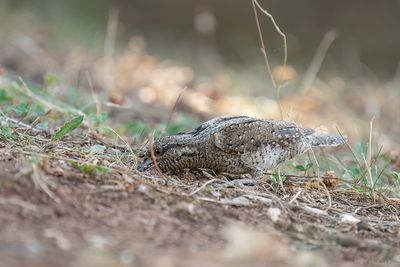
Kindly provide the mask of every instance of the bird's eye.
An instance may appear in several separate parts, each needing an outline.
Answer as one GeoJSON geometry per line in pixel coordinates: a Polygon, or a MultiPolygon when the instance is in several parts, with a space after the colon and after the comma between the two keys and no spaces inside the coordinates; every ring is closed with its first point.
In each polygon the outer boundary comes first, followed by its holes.
{"type": "Polygon", "coordinates": [[[159,146],[154,146],[154,149],[153,147],[155,155],[161,155],[162,153],[163,152],[161,147],[159,146]]]}

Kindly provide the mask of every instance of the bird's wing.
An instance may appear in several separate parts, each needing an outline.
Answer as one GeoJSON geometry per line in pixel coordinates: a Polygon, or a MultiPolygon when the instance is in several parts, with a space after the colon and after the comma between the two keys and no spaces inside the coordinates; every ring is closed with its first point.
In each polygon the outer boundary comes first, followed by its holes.
{"type": "Polygon", "coordinates": [[[245,154],[256,150],[265,145],[277,146],[281,146],[283,147],[297,141],[304,136],[313,133],[312,129],[305,128],[305,129],[297,127],[295,124],[289,122],[260,120],[253,120],[249,121],[228,125],[215,132],[213,136],[214,145],[218,148],[227,153],[234,154],[245,154]]]}
{"type": "Polygon", "coordinates": [[[203,123],[196,128],[192,131],[188,133],[194,136],[197,136],[208,130],[212,132],[215,127],[219,128],[222,125],[227,125],[234,124],[240,122],[260,121],[260,120],[245,116],[222,116],[210,120],[203,123]]]}

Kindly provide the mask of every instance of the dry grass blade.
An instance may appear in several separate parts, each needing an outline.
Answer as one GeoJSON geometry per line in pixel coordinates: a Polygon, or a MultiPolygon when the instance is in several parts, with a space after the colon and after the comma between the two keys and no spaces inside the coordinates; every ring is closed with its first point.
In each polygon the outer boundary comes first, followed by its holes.
{"type": "Polygon", "coordinates": [[[276,88],[276,82],[272,73],[272,70],[269,61],[268,56],[264,42],[261,27],[259,22],[258,15],[255,5],[256,1],[254,0],[252,0],[253,8],[255,16],[258,32],[260,40],[261,50],[263,54],[266,66],[274,88],[276,88]]]}
{"type": "Polygon", "coordinates": [[[49,181],[43,176],[39,173],[39,170],[37,164],[33,164],[33,162],[31,165],[32,173],[31,177],[35,185],[36,186],[42,190],[54,201],[58,204],[62,203],[61,202],[60,198],[58,197],[50,190],[49,185],[49,181]]]}
{"type": "Polygon", "coordinates": [[[287,62],[287,40],[286,36],[280,28],[276,22],[273,16],[266,10],[261,7],[257,0],[253,0],[253,2],[259,9],[261,11],[266,15],[267,15],[273,24],[273,25],[277,31],[281,36],[283,40],[284,54],[283,66],[286,66],[287,62]]]}
{"type": "Polygon", "coordinates": [[[321,215],[328,216],[328,213],[324,210],[319,209],[317,208],[311,207],[307,205],[301,205],[300,207],[304,210],[311,214],[320,216],[321,215]]]}
{"type": "Polygon", "coordinates": [[[214,179],[210,180],[206,182],[202,185],[196,189],[191,192],[192,193],[187,194],[187,196],[192,196],[196,194],[205,188],[209,185],[216,182],[220,182],[224,183],[224,181],[220,179],[214,179]]]}
{"type": "Polygon", "coordinates": [[[150,136],[148,140],[149,140],[149,150],[151,159],[153,162],[154,166],[156,169],[158,173],[161,177],[165,178],[165,176],[161,170],[158,165],[157,159],[155,155],[154,146],[154,140],[153,136],[150,136]]]}
{"type": "Polygon", "coordinates": [[[327,195],[328,199],[328,205],[327,210],[331,208],[332,206],[332,199],[329,191],[327,187],[323,181],[319,179],[319,182],[324,189],[327,195]]]}
{"type": "Polygon", "coordinates": [[[85,73],[88,84],[91,91],[91,94],[96,107],[96,115],[99,116],[101,112],[101,103],[94,89],[93,82],[91,77],[89,71],[86,71],[85,73]]]}
{"type": "Polygon", "coordinates": [[[264,43],[263,36],[260,24],[256,7],[264,14],[270,19],[278,33],[282,36],[283,40],[284,53],[283,63],[283,67],[286,67],[287,63],[287,40],[286,36],[275,21],[274,17],[267,11],[261,7],[257,0],[252,0],[252,4],[256,21],[257,28],[259,36],[261,49],[267,69],[267,71],[271,79],[274,88],[276,92],[277,99],[281,118],[283,118],[282,108],[280,102],[280,90],[282,86],[280,83],[278,86],[273,75],[271,66],[269,62],[268,55],[266,49],[266,47],[264,43]]]}
{"type": "Polygon", "coordinates": [[[370,129],[369,133],[368,150],[367,156],[368,164],[368,172],[370,180],[370,184],[372,192],[372,194],[374,189],[373,187],[374,183],[373,182],[371,170],[372,160],[372,150],[373,140],[372,136],[373,128],[373,122],[374,118],[372,118],[370,122],[370,129]]]}
{"type": "Polygon", "coordinates": [[[136,155],[133,150],[131,146],[126,142],[124,138],[113,129],[110,127],[106,126],[102,128],[109,130],[114,134],[123,142],[128,150],[131,154],[132,159],[133,163],[133,168],[136,168],[137,164],[137,159],[136,155]]]}
{"type": "Polygon", "coordinates": [[[25,133],[30,130],[31,131],[37,133],[41,132],[43,130],[35,128],[33,124],[31,125],[26,124],[18,120],[9,117],[0,110],[0,115],[4,118],[6,122],[11,122],[18,125],[18,127],[26,129],[25,133]]]}
{"type": "Polygon", "coordinates": [[[300,195],[302,193],[302,189],[300,188],[299,188],[296,194],[292,197],[288,203],[288,204],[292,204],[300,195]]]}
{"type": "Polygon", "coordinates": [[[278,175],[279,185],[284,193],[286,194],[286,191],[283,185],[283,180],[281,175],[280,168],[278,168],[278,175]]]}
{"type": "Polygon", "coordinates": [[[178,95],[175,102],[174,103],[168,117],[167,122],[165,126],[164,131],[166,132],[171,122],[173,114],[175,113],[177,106],[184,92],[186,91],[187,87],[186,85],[178,95]]]}
{"type": "Polygon", "coordinates": [[[257,201],[262,203],[266,205],[270,205],[273,201],[273,200],[264,196],[253,195],[255,194],[250,195],[244,194],[243,197],[245,197],[251,200],[257,201]]]}

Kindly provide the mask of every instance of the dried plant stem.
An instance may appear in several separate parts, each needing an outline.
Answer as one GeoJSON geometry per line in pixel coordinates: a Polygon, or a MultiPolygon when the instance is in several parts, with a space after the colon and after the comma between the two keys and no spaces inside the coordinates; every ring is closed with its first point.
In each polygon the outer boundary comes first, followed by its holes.
{"type": "Polygon", "coordinates": [[[202,185],[196,189],[191,192],[192,193],[187,194],[187,196],[192,196],[196,194],[205,188],[209,185],[216,182],[221,182],[223,183],[224,181],[220,179],[215,178],[206,182],[202,185]]]}
{"type": "Polygon", "coordinates": [[[110,127],[103,127],[103,128],[112,132],[124,143],[126,147],[129,151],[131,154],[132,158],[134,162],[133,161],[135,168],[137,165],[137,158],[135,154],[130,145],[126,142],[124,138],[113,129],[110,127]]]}
{"type": "Polygon", "coordinates": [[[324,183],[323,181],[319,180],[320,185],[321,184],[325,191],[327,195],[328,199],[328,206],[326,210],[329,210],[332,206],[332,199],[329,191],[327,187],[324,183]]]}
{"type": "Polygon", "coordinates": [[[283,40],[283,46],[284,50],[283,54],[283,67],[286,67],[287,63],[287,40],[286,36],[282,31],[276,22],[273,16],[258,3],[257,0],[252,0],[252,4],[256,22],[258,32],[260,41],[261,51],[263,55],[267,70],[272,82],[274,88],[276,92],[276,95],[281,118],[283,118],[283,114],[282,109],[280,102],[280,91],[283,86],[279,81],[278,85],[273,75],[271,66],[269,62],[267,51],[264,43],[263,36],[257,12],[257,8],[270,19],[274,27],[278,33],[282,36],[283,40]]]}
{"type": "Polygon", "coordinates": [[[30,131],[37,133],[43,131],[40,129],[38,129],[34,127],[33,123],[30,125],[24,123],[18,120],[9,117],[0,110],[0,116],[4,118],[6,122],[11,122],[18,125],[20,127],[26,129],[25,134],[28,130],[32,130],[30,131]]]}
{"type": "Polygon", "coordinates": [[[187,87],[186,85],[179,94],[175,101],[174,105],[173,105],[168,117],[167,122],[165,126],[165,127],[164,131],[166,132],[169,126],[172,119],[172,117],[176,110],[178,104],[184,92],[186,91],[187,87]]]}
{"type": "MultiPolygon", "coordinates": [[[[287,64],[287,38],[276,22],[274,18],[269,12],[262,8],[260,4],[256,1],[258,0],[253,0],[253,2],[259,9],[261,11],[270,18],[270,19],[273,24],[273,25],[277,31],[281,36],[283,40],[284,54],[283,66],[285,67],[287,64]]],[[[262,30],[258,31],[261,32],[261,31],[262,30]]]]}
{"type": "Polygon", "coordinates": [[[257,10],[255,5],[256,1],[254,0],[252,0],[253,8],[255,16],[257,27],[258,32],[260,40],[261,51],[263,54],[265,62],[267,69],[268,74],[269,74],[274,88],[276,88],[276,82],[273,76],[271,67],[269,62],[268,55],[266,51],[266,48],[264,43],[263,36],[261,28],[259,21],[257,10]]]}
{"type": "Polygon", "coordinates": [[[90,75],[89,71],[86,71],[85,73],[87,81],[89,85],[91,92],[93,100],[95,104],[96,110],[96,115],[99,116],[101,112],[101,102],[100,102],[98,97],[94,89],[93,83],[90,75]]]}
{"type": "Polygon", "coordinates": [[[364,161],[368,172],[369,184],[372,196],[374,199],[374,184],[372,176],[371,168],[372,162],[372,140],[373,122],[373,117],[370,122],[370,126],[369,139],[368,147],[367,158],[364,157],[364,161]]]}
{"type": "Polygon", "coordinates": [[[296,194],[292,197],[288,203],[289,205],[293,203],[300,195],[302,193],[302,189],[300,188],[299,188],[296,194]]]}
{"type": "Polygon", "coordinates": [[[321,67],[323,61],[329,48],[335,39],[336,39],[337,35],[334,31],[328,31],[324,36],[311,62],[311,63],[306,72],[300,86],[300,91],[302,92],[303,96],[312,85],[315,79],[317,74],[321,67]]]}
{"type": "MultiPolygon", "coordinates": [[[[350,151],[352,155],[356,161],[358,166],[361,171],[362,168],[363,170],[362,165],[359,160],[357,156],[356,155],[356,154],[348,142],[347,140],[345,143],[346,145],[350,151]]],[[[343,136],[341,129],[340,131],[340,128],[336,127],[337,130],[339,134],[342,138],[345,138],[344,134],[343,136]]]]}
{"type": "Polygon", "coordinates": [[[286,194],[286,191],[283,185],[282,179],[280,171],[280,168],[278,168],[278,173],[279,185],[284,193],[286,194]]]}
{"type": "Polygon", "coordinates": [[[165,179],[166,178],[164,174],[162,172],[158,165],[158,164],[154,149],[154,140],[153,136],[151,136],[148,138],[149,142],[149,150],[151,159],[153,162],[155,168],[160,176],[165,179]]]}
{"type": "Polygon", "coordinates": [[[41,189],[54,201],[58,204],[62,203],[61,202],[60,198],[57,197],[50,189],[48,185],[48,182],[45,177],[42,176],[39,172],[37,165],[32,163],[31,165],[32,173],[31,177],[35,185],[41,189]]]}

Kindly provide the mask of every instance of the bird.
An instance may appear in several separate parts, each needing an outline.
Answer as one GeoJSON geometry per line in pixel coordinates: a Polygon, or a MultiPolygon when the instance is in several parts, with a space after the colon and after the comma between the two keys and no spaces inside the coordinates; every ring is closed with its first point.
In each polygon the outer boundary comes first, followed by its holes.
{"type": "Polygon", "coordinates": [[[155,167],[164,173],[176,174],[189,171],[210,170],[216,174],[225,173],[234,175],[249,174],[256,177],[262,176],[266,171],[276,168],[279,164],[305,152],[313,147],[338,146],[346,143],[346,137],[339,135],[319,133],[312,129],[299,127],[295,123],[281,120],[263,119],[245,116],[221,116],[205,122],[190,132],[182,132],[174,135],[166,136],[154,141],[141,155],[142,160],[138,167],[139,171],[145,171],[151,168],[155,167]]]}

